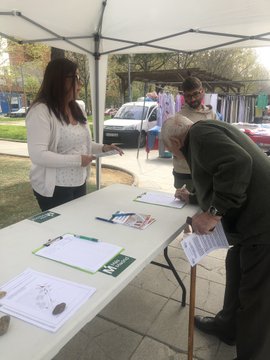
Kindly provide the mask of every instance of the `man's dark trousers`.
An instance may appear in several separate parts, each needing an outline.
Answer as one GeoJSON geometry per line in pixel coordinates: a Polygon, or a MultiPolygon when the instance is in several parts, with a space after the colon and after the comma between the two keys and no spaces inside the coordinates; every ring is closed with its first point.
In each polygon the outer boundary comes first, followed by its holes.
{"type": "Polygon", "coordinates": [[[238,360],[265,360],[269,358],[270,350],[270,313],[269,309],[270,305],[270,245],[237,245],[229,248],[226,260],[226,284],[223,309],[216,315],[215,321],[229,338],[236,337],[237,357],[238,360]]]}

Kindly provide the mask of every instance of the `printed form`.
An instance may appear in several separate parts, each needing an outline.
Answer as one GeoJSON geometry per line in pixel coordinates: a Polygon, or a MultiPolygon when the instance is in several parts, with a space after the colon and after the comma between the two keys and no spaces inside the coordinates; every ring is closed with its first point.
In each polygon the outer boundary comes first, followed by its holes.
{"type": "Polygon", "coordinates": [[[191,265],[192,266],[196,265],[201,259],[212,251],[217,249],[226,248],[230,248],[227,240],[221,222],[219,222],[211,234],[205,235],[199,235],[194,233],[188,236],[184,240],[180,241],[184,251],[191,265]]]}

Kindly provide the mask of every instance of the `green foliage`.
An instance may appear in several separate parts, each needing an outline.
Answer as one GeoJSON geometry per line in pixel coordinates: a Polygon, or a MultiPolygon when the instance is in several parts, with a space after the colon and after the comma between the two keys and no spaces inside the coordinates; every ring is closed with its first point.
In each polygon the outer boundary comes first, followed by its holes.
{"type": "Polygon", "coordinates": [[[31,75],[30,75],[28,76],[27,76],[24,82],[25,90],[25,91],[28,95],[28,99],[30,102],[31,103],[34,99],[39,89],[41,84],[39,80],[35,76],[31,75]]]}
{"type": "Polygon", "coordinates": [[[29,180],[30,160],[23,158],[7,156],[0,156],[0,167],[6,170],[0,175],[1,183],[1,189],[0,210],[1,214],[0,223],[0,228],[4,227],[29,217],[40,211],[32,191],[29,180]]]}
{"type": "MultiPolygon", "coordinates": [[[[241,91],[242,94],[258,94],[261,90],[270,93],[269,83],[257,81],[258,79],[263,80],[269,78],[269,73],[257,60],[257,55],[253,49],[236,48],[225,50],[214,50],[191,54],[172,53],[160,54],[145,54],[123,55],[113,55],[109,64],[113,64],[114,69],[114,73],[119,72],[128,72],[128,58],[131,65],[131,71],[146,71],[176,69],[185,69],[196,68],[207,71],[215,78],[236,81],[243,81],[241,91]]],[[[143,83],[132,82],[132,89],[133,99],[143,95],[145,91],[143,83]]],[[[218,93],[224,93],[228,91],[227,88],[218,88],[218,93]]],[[[152,84],[152,89],[149,83],[146,92],[154,90],[155,84],[152,84]]],[[[110,91],[110,85],[108,82],[108,91],[110,91]]]]}
{"type": "Polygon", "coordinates": [[[26,129],[24,126],[8,125],[0,125],[0,138],[3,139],[11,140],[26,141],[27,139],[26,133],[26,129]]]}
{"type": "Polygon", "coordinates": [[[269,78],[269,73],[261,64],[257,62],[257,56],[254,50],[250,48],[235,48],[237,49],[223,50],[218,50],[203,52],[194,56],[191,66],[197,67],[221,78],[226,78],[235,81],[243,81],[244,86],[241,90],[241,93],[246,94],[259,93],[266,84],[262,82],[252,82],[252,80],[262,79],[261,80],[269,78]]]}
{"type": "Polygon", "coordinates": [[[90,84],[89,63],[87,58],[86,55],[75,53],[76,52],[65,51],[65,57],[77,63],[80,75],[80,77],[82,81],[82,87],[80,95],[80,99],[81,99],[85,102],[86,112],[88,114],[90,114],[91,110],[90,84]]]}
{"type": "MultiPolygon", "coordinates": [[[[14,120],[16,123],[21,122],[25,123],[24,122],[25,119],[17,119],[5,117],[4,118],[0,118],[0,123],[6,122],[4,123],[10,122],[10,125],[0,125],[0,139],[13,140],[26,142],[27,140],[27,134],[26,127],[22,125],[14,125],[14,120]]],[[[92,116],[88,116],[88,121],[91,132],[93,135],[93,125],[92,116]]]]}

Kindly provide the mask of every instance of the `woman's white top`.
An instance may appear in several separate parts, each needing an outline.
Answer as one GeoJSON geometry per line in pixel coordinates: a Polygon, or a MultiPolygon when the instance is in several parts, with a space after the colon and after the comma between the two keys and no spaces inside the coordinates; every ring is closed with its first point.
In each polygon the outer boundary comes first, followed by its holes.
{"type": "MultiPolygon", "coordinates": [[[[86,145],[88,140],[87,136],[88,134],[86,129],[84,125],[79,123],[76,125],[68,124],[64,124],[60,130],[60,135],[57,150],[58,154],[79,154],[79,155],[87,153],[87,147],[86,145]]],[[[87,177],[87,167],[81,167],[69,166],[71,167],[60,168],[56,169],[56,185],[58,186],[71,187],[83,185],[87,177]]]]}
{"type": "MultiPolygon", "coordinates": [[[[28,150],[32,165],[30,173],[30,179],[32,187],[36,192],[44,196],[52,197],[56,184],[57,170],[62,169],[72,168],[76,169],[80,172],[82,168],[81,165],[81,157],[82,153],[77,152],[73,153],[68,152],[60,153],[58,148],[62,129],[68,126],[60,122],[53,113],[49,111],[47,105],[40,103],[31,107],[26,117],[27,135],[28,150]]],[[[102,148],[103,144],[98,144],[92,141],[90,130],[88,124],[80,124],[79,126],[85,130],[83,138],[81,142],[86,147],[82,150],[85,151],[84,155],[89,155],[102,152],[102,148]]]]}

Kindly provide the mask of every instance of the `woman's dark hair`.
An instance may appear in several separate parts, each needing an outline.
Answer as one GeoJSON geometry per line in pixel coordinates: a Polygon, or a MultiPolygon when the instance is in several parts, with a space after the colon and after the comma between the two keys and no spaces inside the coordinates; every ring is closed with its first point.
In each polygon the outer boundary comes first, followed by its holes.
{"type": "MultiPolygon", "coordinates": [[[[71,76],[72,80],[72,86],[75,92],[75,81],[77,81],[76,76],[77,64],[68,59],[64,58],[59,58],[49,62],[46,68],[42,84],[36,97],[33,104],[38,103],[44,103],[48,106],[49,110],[53,112],[59,121],[69,123],[69,121],[65,113],[65,98],[67,93],[66,86],[66,78],[71,76]]],[[[75,100],[70,101],[69,104],[70,109],[73,116],[78,122],[82,123],[86,123],[86,119],[79,105],[75,100]]]]}

